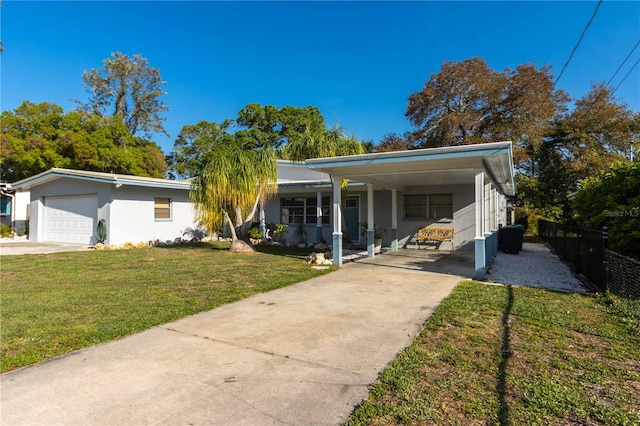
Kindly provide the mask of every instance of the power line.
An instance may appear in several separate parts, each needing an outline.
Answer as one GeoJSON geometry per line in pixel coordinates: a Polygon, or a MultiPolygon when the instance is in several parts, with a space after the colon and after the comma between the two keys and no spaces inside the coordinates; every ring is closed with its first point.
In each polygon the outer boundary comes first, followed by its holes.
{"type": "Polygon", "coordinates": [[[631,50],[627,56],[606,84],[605,87],[608,86],[615,77],[620,70],[621,69],[632,54],[640,43],[640,39],[638,41],[631,50]]]}
{"type": "Polygon", "coordinates": [[[564,65],[559,75],[555,81],[556,84],[559,81],[563,74],[566,68],[570,62],[574,54],[581,42],[588,28],[594,19],[601,4],[602,4],[603,0],[600,0],[597,5],[590,19],[584,29],[578,41],[572,51],[568,59],[564,65]]]}
{"type": "Polygon", "coordinates": [[[612,94],[613,95],[620,86],[626,79],[631,73],[636,66],[640,63],[640,58],[638,58],[638,59],[627,73],[619,83],[613,91],[612,94]]]}

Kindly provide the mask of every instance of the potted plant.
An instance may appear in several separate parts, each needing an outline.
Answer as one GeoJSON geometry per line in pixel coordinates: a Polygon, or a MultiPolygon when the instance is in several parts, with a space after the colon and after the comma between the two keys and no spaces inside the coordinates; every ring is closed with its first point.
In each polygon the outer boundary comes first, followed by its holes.
{"type": "Polygon", "coordinates": [[[268,227],[270,229],[271,235],[272,240],[283,244],[286,240],[286,236],[288,225],[286,224],[269,224],[268,227]]]}
{"type": "Polygon", "coordinates": [[[296,226],[295,232],[295,236],[297,240],[300,245],[306,246],[308,241],[308,232],[304,225],[304,223],[298,223],[296,226]]]}
{"type": "MultiPolygon", "coordinates": [[[[387,233],[385,228],[379,228],[374,225],[374,251],[378,254],[381,250],[383,233],[387,233]]],[[[366,238],[368,229],[368,223],[363,221],[360,225],[360,235],[366,238]]]]}

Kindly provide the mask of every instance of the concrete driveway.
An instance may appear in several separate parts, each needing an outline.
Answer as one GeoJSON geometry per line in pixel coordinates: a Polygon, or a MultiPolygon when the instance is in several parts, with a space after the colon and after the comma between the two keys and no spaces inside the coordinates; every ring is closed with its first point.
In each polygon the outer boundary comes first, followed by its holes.
{"type": "Polygon", "coordinates": [[[346,265],[338,271],[292,286],[255,296],[121,339],[75,352],[62,357],[1,375],[1,421],[2,425],[29,424],[130,424],[307,425],[336,425],[347,420],[354,407],[368,395],[369,386],[398,352],[409,344],[438,304],[460,282],[461,276],[433,273],[417,267],[418,258],[385,255],[346,265]],[[404,261],[411,267],[401,267],[404,261]]]}
{"type": "Polygon", "coordinates": [[[34,242],[27,240],[6,240],[4,241],[0,241],[0,255],[13,255],[36,254],[40,254],[75,251],[84,251],[92,249],[91,246],[84,244],[60,243],[56,242],[34,242]]]}

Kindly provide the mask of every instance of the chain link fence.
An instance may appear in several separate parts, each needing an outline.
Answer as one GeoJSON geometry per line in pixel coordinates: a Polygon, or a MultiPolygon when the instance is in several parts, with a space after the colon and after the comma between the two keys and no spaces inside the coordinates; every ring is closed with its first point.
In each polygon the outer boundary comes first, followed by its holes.
{"type": "Polygon", "coordinates": [[[608,265],[608,275],[607,286],[609,291],[617,296],[629,299],[640,300],[640,261],[620,254],[610,250],[606,250],[608,265]]]}
{"type": "Polygon", "coordinates": [[[640,299],[640,261],[607,249],[608,243],[608,232],[569,226],[543,220],[539,220],[539,236],[550,245],[556,254],[571,267],[573,271],[583,276],[591,283],[601,291],[607,290],[620,297],[631,299],[640,299]]]}

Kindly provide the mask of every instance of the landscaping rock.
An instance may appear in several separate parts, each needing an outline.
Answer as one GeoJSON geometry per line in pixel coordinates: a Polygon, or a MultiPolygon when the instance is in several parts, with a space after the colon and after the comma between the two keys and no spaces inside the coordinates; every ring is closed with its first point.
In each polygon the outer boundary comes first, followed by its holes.
{"type": "Polygon", "coordinates": [[[309,263],[313,265],[329,265],[333,264],[333,260],[326,259],[325,254],[326,253],[314,253],[316,252],[309,254],[306,259],[307,263],[309,263]]]}

